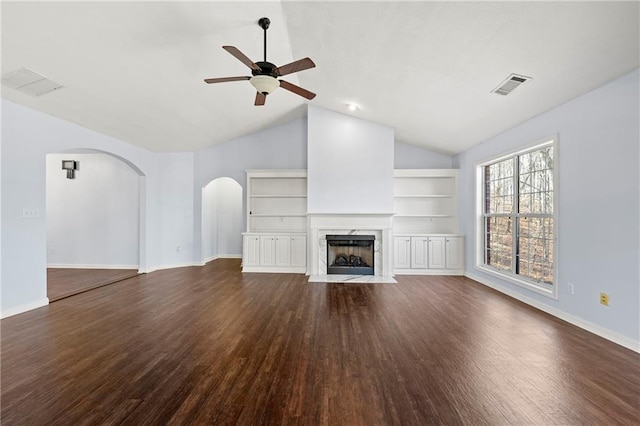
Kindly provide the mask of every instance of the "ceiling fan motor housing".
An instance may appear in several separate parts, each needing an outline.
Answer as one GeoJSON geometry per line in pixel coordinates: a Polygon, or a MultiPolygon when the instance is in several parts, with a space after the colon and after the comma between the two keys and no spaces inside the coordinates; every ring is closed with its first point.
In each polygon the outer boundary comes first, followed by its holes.
{"type": "Polygon", "coordinates": [[[256,76],[257,75],[268,75],[274,77],[274,78],[278,76],[277,71],[276,73],[277,66],[272,63],[268,62],[256,62],[256,66],[257,64],[260,68],[260,71],[256,70],[252,70],[252,75],[256,76]]]}

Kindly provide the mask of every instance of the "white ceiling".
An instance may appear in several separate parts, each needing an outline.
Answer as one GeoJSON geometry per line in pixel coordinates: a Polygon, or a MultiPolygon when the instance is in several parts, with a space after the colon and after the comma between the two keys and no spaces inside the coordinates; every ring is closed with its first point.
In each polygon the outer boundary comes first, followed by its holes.
{"type": "Polygon", "coordinates": [[[248,81],[206,85],[203,78],[250,75],[250,70],[220,46],[234,45],[256,62],[262,60],[262,32],[256,21],[264,15],[272,19],[268,35],[268,60],[280,66],[309,55],[318,67],[285,78],[318,94],[311,104],[395,127],[397,140],[452,155],[639,67],[639,2],[342,2],[262,1],[250,2],[2,2],[2,75],[26,66],[64,85],[62,89],[34,98],[3,86],[2,97],[153,151],[194,151],[306,115],[306,100],[280,88],[267,98],[266,107],[253,107],[255,91],[248,81]],[[534,78],[506,97],[489,93],[512,72],[534,78]],[[356,102],[361,108],[349,113],[345,103],[356,102]]]}

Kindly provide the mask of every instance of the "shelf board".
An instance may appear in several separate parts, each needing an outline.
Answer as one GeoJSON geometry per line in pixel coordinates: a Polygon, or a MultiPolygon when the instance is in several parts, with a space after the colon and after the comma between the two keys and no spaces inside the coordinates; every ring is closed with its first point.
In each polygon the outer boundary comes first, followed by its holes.
{"type": "Polygon", "coordinates": [[[283,194],[275,195],[277,194],[272,194],[270,195],[250,195],[250,198],[305,198],[307,197],[306,193],[305,195],[293,194],[283,194]]]}
{"type": "Polygon", "coordinates": [[[299,217],[306,218],[306,214],[251,214],[248,216],[253,217],[299,217]]]}
{"type": "MultiPolygon", "coordinates": [[[[255,229],[244,233],[247,234],[267,234],[271,235],[280,234],[293,234],[306,235],[306,229],[255,229]]],[[[299,235],[294,235],[297,236],[299,235]]]]}
{"type": "Polygon", "coordinates": [[[424,214],[396,214],[395,217],[417,218],[442,218],[453,217],[452,215],[448,215],[428,214],[430,215],[424,214]]]}
{"type": "Polygon", "coordinates": [[[454,196],[452,195],[438,195],[430,194],[432,195],[418,194],[412,194],[408,195],[394,195],[394,198],[451,198],[454,196]]]}

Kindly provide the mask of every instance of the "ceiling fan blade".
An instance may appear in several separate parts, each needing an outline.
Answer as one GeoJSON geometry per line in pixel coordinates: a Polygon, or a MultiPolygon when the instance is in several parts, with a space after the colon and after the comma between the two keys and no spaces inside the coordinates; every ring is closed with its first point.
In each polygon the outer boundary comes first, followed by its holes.
{"type": "Polygon", "coordinates": [[[256,96],[254,105],[257,106],[261,106],[265,104],[266,99],[266,95],[262,94],[264,93],[256,92],[256,96]]]}
{"type": "Polygon", "coordinates": [[[245,76],[241,76],[243,77],[234,77],[216,78],[212,78],[204,79],[205,82],[209,84],[216,83],[245,80],[250,80],[251,77],[245,76]]]}
{"type": "Polygon", "coordinates": [[[298,86],[288,82],[284,80],[279,80],[281,87],[287,90],[305,98],[310,100],[314,98],[316,94],[298,86]]]}
{"type": "Polygon", "coordinates": [[[239,60],[250,68],[256,71],[261,71],[260,67],[257,65],[250,59],[234,46],[223,46],[223,48],[239,60]]]}
{"type": "Polygon", "coordinates": [[[282,76],[301,71],[315,67],[315,63],[311,59],[307,57],[282,66],[276,68],[275,72],[278,76],[282,76]]]}

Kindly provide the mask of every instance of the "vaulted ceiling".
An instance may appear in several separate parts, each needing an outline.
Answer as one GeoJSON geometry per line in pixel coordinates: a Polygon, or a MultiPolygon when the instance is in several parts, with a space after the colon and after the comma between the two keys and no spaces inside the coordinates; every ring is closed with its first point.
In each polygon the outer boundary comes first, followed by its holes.
{"type": "Polygon", "coordinates": [[[454,154],[593,89],[640,66],[639,2],[350,2],[264,1],[252,2],[2,2],[2,75],[26,67],[62,84],[61,89],[34,97],[3,86],[1,97],[153,151],[194,151],[306,115],[306,102],[394,127],[399,141],[446,153],[454,154]],[[278,88],[261,108],[253,105],[256,90],[246,81],[207,85],[203,78],[250,75],[248,68],[220,47],[232,44],[256,62],[263,59],[263,33],[256,21],[265,15],[272,20],[268,33],[268,61],[281,65],[308,56],[317,64],[316,68],[287,76],[287,80],[318,94],[311,102],[278,88]],[[533,78],[506,97],[490,92],[512,72],[533,78]],[[355,112],[346,109],[349,102],[359,105],[355,112]]]}

